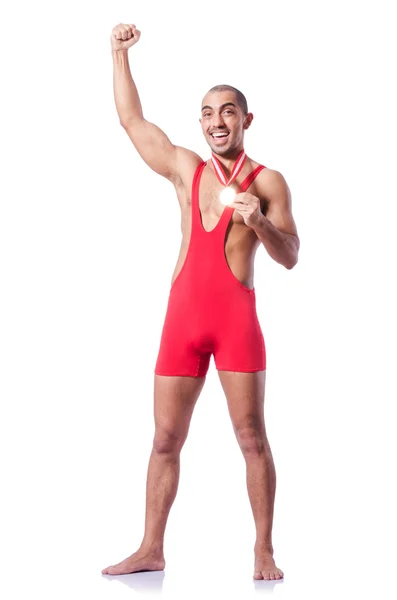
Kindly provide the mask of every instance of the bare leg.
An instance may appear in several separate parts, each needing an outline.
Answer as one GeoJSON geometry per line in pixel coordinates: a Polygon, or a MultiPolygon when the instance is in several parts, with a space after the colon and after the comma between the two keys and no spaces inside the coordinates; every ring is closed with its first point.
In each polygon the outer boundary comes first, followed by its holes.
{"type": "Polygon", "coordinates": [[[165,529],[169,513],[177,492],[180,468],[180,453],[187,436],[194,407],[204,385],[205,378],[161,376],[155,375],[154,386],[154,405],[155,433],[148,468],[146,487],[146,508],[144,536],[138,551],[120,563],[103,569],[102,573],[112,575],[130,573],[142,570],[162,570],[165,566],[163,550],[165,529]]]}
{"type": "Polygon", "coordinates": [[[228,402],[228,407],[236,437],[243,453],[246,464],[246,477],[248,493],[256,527],[256,540],[254,548],[255,558],[254,579],[279,579],[283,578],[283,572],[276,567],[273,557],[272,530],[276,482],[276,473],[270,446],[267,439],[264,418],[264,407],[265,371],[246,373],[219,371],[219,377],[228,402]]]}

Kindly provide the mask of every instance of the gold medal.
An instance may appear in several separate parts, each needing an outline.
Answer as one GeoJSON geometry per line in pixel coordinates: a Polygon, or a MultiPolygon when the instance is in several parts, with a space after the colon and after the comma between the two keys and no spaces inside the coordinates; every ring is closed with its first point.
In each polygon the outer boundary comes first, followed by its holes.
{"type": "Polygon", "coordinates": [[[236,192],[230,187],[226,186],[220,193],[220,200],[222,204],[227,205],[231,204],[236,196],[236,192]]]}

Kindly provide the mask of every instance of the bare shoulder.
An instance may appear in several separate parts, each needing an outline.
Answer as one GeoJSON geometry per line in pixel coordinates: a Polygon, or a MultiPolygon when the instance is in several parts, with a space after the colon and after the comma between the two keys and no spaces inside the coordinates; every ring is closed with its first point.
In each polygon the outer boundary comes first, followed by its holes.
{"type": "Polygon", "coordinates": [[[260,191],[264,198],[266,198],[268,202],[274,202],[282,198],[288,202],[291,202],[291,193],[287,182],[283,174],[278,170],[270,168],[266,168],[261,170],[256,179],[260,191]]]}
{"type": "Polygon", "coordinates": [[[203,159],[196,153],[188,149],[181,146],[176,146],[176,172],[173,178],[173,183],[177,188],[184,187],[185,189],[189,189],[191,185],[193,177],[198,165],[203,162],[203,159]]]}
{"type": "Polygon", "coordinates": [[[284,176],[280,171],[270,168],[266,168],[259,172],[257,177],[260,194],[266,199],[267,210],[266,217],[281,231],[298,236],[297,229],[292,213],[292,206],[290,189],[284,176]]]}

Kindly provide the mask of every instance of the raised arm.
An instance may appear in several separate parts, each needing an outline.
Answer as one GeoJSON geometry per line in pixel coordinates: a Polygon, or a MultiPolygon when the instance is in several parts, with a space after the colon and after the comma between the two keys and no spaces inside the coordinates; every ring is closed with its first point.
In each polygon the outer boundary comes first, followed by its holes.
{"type": "Polygon", "coordinates": [[[172,144],[166,134],[156,125],[148,121],[144,117],[138,92],[130,70],[128,55],[128,49],[138,42],[141,34],[134,25],[119,24],[112,29],[111,40],[114,72],[113,79],[115,101],[120,123],[127,133],[139,154],[152,170],[175,183],[180,177],[183,162],[189,150],[172,144]]]}

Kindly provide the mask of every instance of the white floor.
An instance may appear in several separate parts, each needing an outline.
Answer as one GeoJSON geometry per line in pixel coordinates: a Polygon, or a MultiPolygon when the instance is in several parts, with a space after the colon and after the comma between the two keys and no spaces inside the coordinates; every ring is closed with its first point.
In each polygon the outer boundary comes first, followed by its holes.
{"type": "MultiPolygon", "coordinates": [[[[24,542],[20,539],[20,547],[14,564],[3,563],[2,598],[17,598],[30,597],[34,594],[41,598],[93,598],[97,600],[142,597],[148,595],[161,595],[165,598],[249,598],[259,594],[292,599],[306,599],[395,598],[395,591],[393,570],[388,570],[386,564],[380,569],[379,557],[371,558],[371,553],[356,549],[351,555],[343,549],[339,557],[334,545],[327,550],[326,543],[320,548],[310,544],[310,534],[298,552],[296,540],[289,548],[286,544],[277,552],[280,566],[285,570],[285,580],[280,582],[253,581],[251,577],[252,565],[249,555],[235,539],[234,545],[229,541],[223,545],[212,536],[209,550],[204,556],[204,548],[198,548],[193,539],[190,547],[177,547],[168,553],[168,563],[164,572],[142,573],[113,577],[100,575],[100,569],[111,560],[124,557],[127,544],[123,542],[119,531],[119,542],[105,545],[104,541],[97,546],[86,538],[76,539],[76,547],[70,545],[71,540],[63,535],[55,547],[43,547],[43,539],[38,541],[36,554],[31,554],[32,547],[29,543],[29,553],[24,552],[24,542]],[[66,539],[67,549],[61,546],[66,539]]],[[[58,529],[59,534],[65,533],[58,529]]]]}

